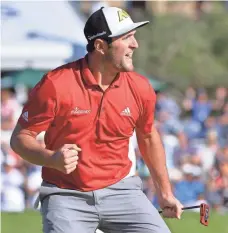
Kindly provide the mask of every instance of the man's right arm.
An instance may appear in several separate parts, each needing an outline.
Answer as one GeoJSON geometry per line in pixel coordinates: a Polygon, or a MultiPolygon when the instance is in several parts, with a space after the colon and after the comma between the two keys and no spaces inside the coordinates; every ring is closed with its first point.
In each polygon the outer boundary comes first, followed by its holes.
{"type": "Polygon", "coordinates": [[[57,92],[53,83],[46,74],[37,85],[33,88],[29,94],[28,102],[25,105],[19,118],[16,126],[11,137],[11,142],[10,140],[11,147],[17,154],[27,161],[33,164],[42,166],[46,166],[51,167],[50,163],[50,159],[54,153],[54,151],[51,151],[44,148],[37,142],[36,137],[41,131],[46,131],[53,120],[55,116],[55,110],[57,107],[57,92]]]}
{"type": "Polygon", "coordinates": [[[15,128],[11,137],[10,144],[12,149],[25,160],[33,164],[43,166],[52,167],[52,165],[51,158],[54,153],[54,151],[48,150],[42,147],[36,139],[37,134],[36,132],[25,129],[22,128],[19,123],[18,123],[15,128]]]}
{"type": "Polygon", "coordinates": [[[47,74],[33,89],[30,93],[28,102],[24,106],[22,113],[11,137],[11,141],[10,143],[13,150],[25,160],[33,164],[47,167],[56,169],[66,174],[70,173],[76,169],[78,157],[78,152],[82,150],[74,144],[66,144],[62,145],[56,151],[52,151],[44,148],[36,141],[36,137],[41,131],[46,131],[51,123],[54,119],[57,113],[56,110],[58,107],[58,100],[57,93],[56,89],[51,80],[50,81],[47,74]]]}
{"type": "Polygon", "coordinates": [[[74,144],[65,144],[60,148],[56,151],[52,151],[44,148],[40,145],[36,139],[37,134],[36,132],[25,129],[22,128],[19,123],[18,123],[14,130],[13,134],[12,134],[10,143],[13,150],[20,156],[25,160],[33,164],[47,167],[56,169],[66,174],[69,174],[75,170],[77,166],[78,162],[78,153],[82,150],[74,144]]]}

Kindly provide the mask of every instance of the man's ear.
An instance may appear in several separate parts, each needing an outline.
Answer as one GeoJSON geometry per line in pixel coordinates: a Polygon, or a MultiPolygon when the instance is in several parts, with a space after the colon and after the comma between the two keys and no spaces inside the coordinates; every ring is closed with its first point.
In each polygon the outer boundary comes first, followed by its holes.
{"type": "Polygon", "coordinates": [[[106,53],[104,52],[108,50],[108,43],[104,40],[100,39],[96,39],[94,43],[94,47],[96,51],[102,54],[106,53]]]}

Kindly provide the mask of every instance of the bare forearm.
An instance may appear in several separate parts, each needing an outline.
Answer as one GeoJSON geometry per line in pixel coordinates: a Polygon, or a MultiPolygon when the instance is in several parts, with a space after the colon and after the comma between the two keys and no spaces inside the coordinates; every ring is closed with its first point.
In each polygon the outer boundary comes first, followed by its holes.
{"type": "Polygon", "coordinates": [[[138,137],[139,148],[144,160],[150,171],[150,173],[153,179],[153,181],[157,191],[161,195],[163,196],[167,195],[167,196],[172,194],[171,184],[170,183],[166,165],[166,158],[163,146],[159,135],[155,127],[152,131],[152,133],[146,136],[142,136],[138,137]]]}
{"type": "Polygon", "coordinates": [[[50,167],[50,159],[54,152],[46,149],[41,146],[36,140],[35,138],[29,135],[22,134],[20,135],[13,135],[10,142],[11,146],[12,149],[25,160],[33,164],[42,166],[46,166],[50,167]]]}

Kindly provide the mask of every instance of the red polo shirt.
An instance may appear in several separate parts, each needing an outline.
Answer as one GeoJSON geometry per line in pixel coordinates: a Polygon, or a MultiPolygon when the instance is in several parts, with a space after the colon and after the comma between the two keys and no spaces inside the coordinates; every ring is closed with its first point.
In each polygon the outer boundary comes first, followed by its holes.
{"type": "Polygon", "coordinates": [[[83,150],[79,154],[79,159],[77,168],[70,174],[66,175],[54,169],[43,167],[42,172],[42,178],[46,181],[56,185],[61,188],[74,189],[85,191],[95,190],[108,186],[117,182],[126,176],[129,172],[132,164],[128,157],[129,139],[133,132],[136,126],[143,134],[150,133],[154,118],[154,109],[156,98],[154,91],[149,83],[147,79],[134,72],[121,72],[105,92],[98,85],[88,67],[86,57],[75,62],[67,64],[47,73],[31,92],[28,101],[25,106],[19,119],[20,125],[24,128],[38,133],[42,131],[46,131],[45,138],[45,142],[47,149],[56,150],[65,144],[76,144],[83,150]]]}

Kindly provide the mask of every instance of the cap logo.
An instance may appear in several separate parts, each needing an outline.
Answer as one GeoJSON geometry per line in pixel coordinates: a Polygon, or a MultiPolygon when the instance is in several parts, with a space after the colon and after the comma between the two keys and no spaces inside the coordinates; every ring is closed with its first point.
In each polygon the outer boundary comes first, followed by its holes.
{"type": "Polygon", "coordinates": [[[106,31],[102,31],[104,32],[98,33],[96,34],[88,37],[89,40],[95,39],[95,38],[106,34],[106,31]]]}
{"type": "Polygon", "coordinates": [[[118,12],[119,22],[120,22],[125,19],[130,17],[126,11],[122,10],[118,10],[118,12]]]}

